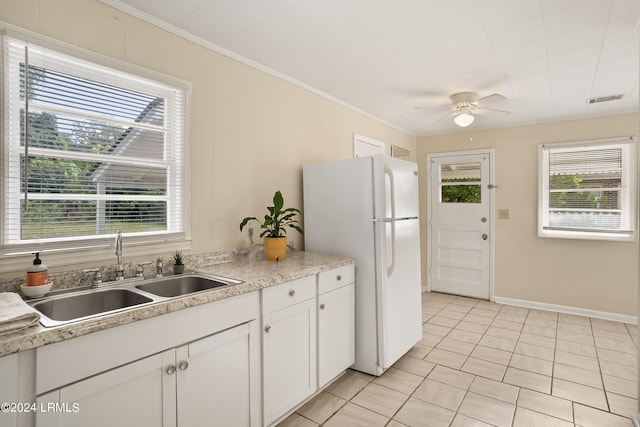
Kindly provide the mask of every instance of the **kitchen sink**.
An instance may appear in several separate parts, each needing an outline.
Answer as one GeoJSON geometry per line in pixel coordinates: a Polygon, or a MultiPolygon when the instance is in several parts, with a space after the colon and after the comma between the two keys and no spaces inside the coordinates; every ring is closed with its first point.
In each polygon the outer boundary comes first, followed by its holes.
{"type": "Polygon", "coordinates": [[[215,277],[205,277],[197,275],[180,275],[143,284],[137,285],[136,288],[154,295],[165,297],[176,297],[229,285],[241,283],[240,281],[226,278],[215,277]]]}
{"type": "Polygon", "coordinates": [[[70,294],[53,296],[28,303],[41,314],[40,323],[46,327],[52,327],[120,312],[149,304],[157,303],[187,295],[226,286],[242,283],[241,281],[208,274],[191,273],[187,274],[145,280],[141,278],[131,278],[111,285],[103,284],[106,288],[91,289],[70,294]]]}
{"type": "Polygon", "coordinates": [[[139,293],[126,289],[105,289],[67,296],[49,299],[32,304],[32,307],[46,317],[40,318],[44,326],[53,326],[94,316],[107,314],[131,307],[153,302],[153,299],[139,293]]]}

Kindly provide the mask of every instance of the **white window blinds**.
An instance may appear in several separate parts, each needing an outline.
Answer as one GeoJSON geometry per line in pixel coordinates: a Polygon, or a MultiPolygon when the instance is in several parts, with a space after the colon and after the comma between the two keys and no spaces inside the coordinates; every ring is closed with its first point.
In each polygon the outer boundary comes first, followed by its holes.
{"type": "Polygon", "coordinates": [[[634,240],[637,225],[636,214],[636,151],[634,139],[620,139],[568,145],[561,144],[540,146],[540,199],[539,232],[542,236],[628,240],[634,240]]]}
{"type": "Polygon", "coordinates": [[[9,37],[4,37],[5,133],[4,137],[2,235],[3,254],[22,249],[68,247],[70,241],[98,244],[119,230],[142,241],[183,239],[185,231],[185,205],[184,158],[188,87],[161,82],[98,64],[9,37]]]}

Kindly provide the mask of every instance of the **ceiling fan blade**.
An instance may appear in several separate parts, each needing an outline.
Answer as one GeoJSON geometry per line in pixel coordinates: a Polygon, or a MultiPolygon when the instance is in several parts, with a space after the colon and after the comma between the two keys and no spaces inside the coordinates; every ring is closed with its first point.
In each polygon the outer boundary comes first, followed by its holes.
{"type": "Polygon", "coordinates": [[[496,93],[480,98],[476,101],[476,103],[481,104],[493,103],[503,101],[507,98],[506,97],[500,94],[496,93]]]}
{"type": "Polygon", "coordinates": [[[510,111],[494,109],[490,108],[483,107],[479,107],[479,112],[486,111],[494,112],[503,114],[504,115],[508,115],[512,113],[510,111]]]}
{"type": "Polygon", "coordinates": [[[431,106],[424,105],[422,106],[415,106],[414,109],[427,109],[432,111],[449,110],[453,110],[455,109],[450,106],[433,107],[431,106]]]}
{"type": "Polygon", "coordinates": [[[433,124],[435,124],[447,119],[448,118],[458,115],[460,113],[457,111],[455,111],[439,119],[432,123],[433,124]]]}

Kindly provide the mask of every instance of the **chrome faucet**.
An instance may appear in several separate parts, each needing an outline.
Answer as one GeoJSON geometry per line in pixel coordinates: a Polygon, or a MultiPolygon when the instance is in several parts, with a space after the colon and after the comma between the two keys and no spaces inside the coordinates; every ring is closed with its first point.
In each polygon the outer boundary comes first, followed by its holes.
{"type": "Polygon", "coordinates": [[[163,277],[163,257],[161,256],[159,256],[156,261],[156,276],[154,277],[158,278],[163,277]]]}
{"type": "Polygon", "coordinates": [[[115,254],[117,258],[116,271],[116,280],[124,280],[124,266],[122,262],[122,235],[119,229],[116,234],[115,243],[115,254]]]}

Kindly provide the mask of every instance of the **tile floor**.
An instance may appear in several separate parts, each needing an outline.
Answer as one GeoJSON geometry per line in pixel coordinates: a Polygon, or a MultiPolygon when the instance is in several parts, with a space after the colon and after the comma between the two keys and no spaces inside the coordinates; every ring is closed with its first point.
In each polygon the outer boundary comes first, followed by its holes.
{"type": "Polygon", "coordinates": [[[485,301],[436,293],[425,293],[423,297],[423,339],[381,377],[375,377],[355,371],[348,372],[281,423],[278,427],[351,426],[524,426],[539,427],[588,426],[600,427],[633,426],[631,419],[637,412],[637,326],[597,319],[497,304],[485,301]]]}

